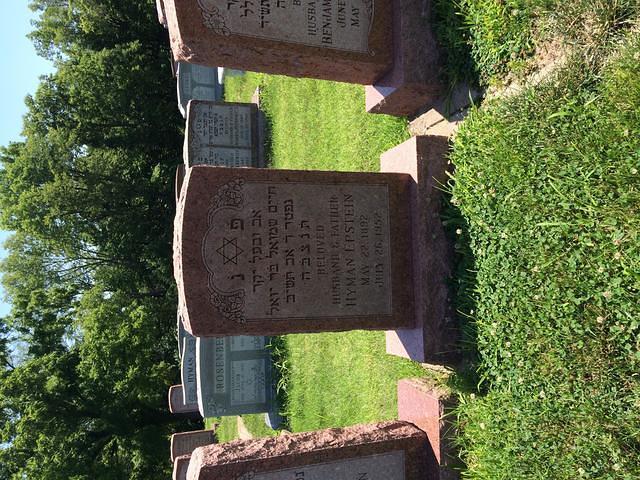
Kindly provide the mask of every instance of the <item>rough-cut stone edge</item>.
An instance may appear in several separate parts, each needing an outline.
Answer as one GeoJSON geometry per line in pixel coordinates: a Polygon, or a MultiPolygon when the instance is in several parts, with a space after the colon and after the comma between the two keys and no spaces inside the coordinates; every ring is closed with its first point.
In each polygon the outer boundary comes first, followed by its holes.
{"type": "Polygon", "coordinates": [[[442,364],[454,362],[458,354],[457,342],[458,333],[450,299],[449,282],[452,270],[452,247],[444,231],[440,217],[442,201],[442,185],[446,183],[448,164],[446,157],[449,147],[448,136],[417,136],[410,139],[382,154],[380,171],[408,173],[414,180],[411,193],[412,248],[414,297],[416,327],[411,329],[397,329],[387,331],[387,353],[411,359],[415,361],[442,364]]]}
{"type": "Polygon", "coordinates": [[[393,0],[393,29],[394,59],[392,69],[372,85],[365,86],[365,108],[367,112],[403,116],[408,116],[437,102],[445,92],[442,70],[442,55],[431,26],[431,0],[393,0]]]}
{"type": "Polygon", "coordinates": [[[158,20],[161,25],[166,29],[169,27],[167,27],[167,23],[164,4],[163,0],[156,0],[156,7],[158,20]]]}
{"type": "MultiPolygon", "coordinates": [[[[423,445],[408,454],[425,454],[418,459],[428,464],[434,461],[433,454],[428,446],[425,432],[408,422],[390,421],[377,424],[359,425],[352,427],[331,429],[243,441],[239,440],[223,444],[213,445],[197,448],[192,454],[187,476],[188,480],[195,480],[214,477],[207,476],[207,465],[216,468],[225,465],[243,464],[245,468],[250,469],[252,463],[269,462],[270,467],[265,468],[264,472],[318,463],[318,459],[334,461],[389,451],[386,447],[401,443],[415,447],[425,441],[423,445]]],[[[409,475],[408,480],[418,479],[416,475],[409,475]]],[[[407,464],[406,469],[410,472],[411,466],[407,464]]],[[[407,463],[413,459],[408,457],[407,463]]]]}

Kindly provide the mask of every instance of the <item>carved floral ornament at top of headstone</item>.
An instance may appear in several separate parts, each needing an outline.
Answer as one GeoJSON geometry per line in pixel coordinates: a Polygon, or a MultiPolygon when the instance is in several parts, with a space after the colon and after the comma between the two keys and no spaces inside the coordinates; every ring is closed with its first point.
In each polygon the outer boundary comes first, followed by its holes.
{"type": "Polygon", "coordinates": [[[205,25],[217,34],[227,36],[231,33],[225,24],[225,19],[218,8],[215,4],[215,0],[198,0],[198,3],[202,11],[203,21],[205,25]]]}
{"type": "MultiPolygon", "coordinates": [[[[209,227],[203,243],[203,258],[209,275],[208,284],[211,295],[210,300],[214,307],[226,318],[242,324],[246,322],[244,313],[245,291],[241,289],[230,292],[220,290],[215,284],[215,266],[207,262],[206,248],[207,238],[217,230],[215,218],[218,211],[227,208],[239,210],[244,202],[244,196],[242,192],[243,179],[237,179],[222,186],[212,200],[208,215],[208,223],[209,227]]],[[[233,258],[237,257],[239,253],[237,245],[232,240],[222,245],[221,252],[226,261],[233,262],[233,258]]]]}

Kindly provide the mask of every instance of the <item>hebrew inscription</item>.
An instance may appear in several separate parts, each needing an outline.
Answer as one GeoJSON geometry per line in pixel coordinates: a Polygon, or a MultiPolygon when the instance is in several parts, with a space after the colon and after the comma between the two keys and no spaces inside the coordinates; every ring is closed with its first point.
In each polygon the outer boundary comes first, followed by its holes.
{"type": "Polygon", "coordinates": [[[189,113],[188,124],[188,165],[204,164],[233,167],[241,167],[252,166],[252,127],[253,111],[249,106],[208,103],[192,103],[189,113]]]}
{"type": "Polygon", "coordinates": [[[239,35],[341,50],[366,53],[368,49],[368,38],[374,17],[373,0],[198,0],[205,25],[217,34],[224,35],[239,35]]]}
{"type": "Polygon", "coordinates": [[[240,179],[220,188],[208,212],[208,230],[203,239],[202,254],[208,273],[212,304],[224,317],[241,323],[246,321],[291,318],[345,317],[391,314],[390,249],[388,189],[386,185],[279,183],[244,182],[240,179]]]}
{"type": "Polygon", "coordinates": [[[265,359],[253,359],[247,360],[232,361],[231,365],[231,383],[232,387],[231,396],[231,405],[243,405],[261,403],[266,402],[266,386],[265,359]]]}

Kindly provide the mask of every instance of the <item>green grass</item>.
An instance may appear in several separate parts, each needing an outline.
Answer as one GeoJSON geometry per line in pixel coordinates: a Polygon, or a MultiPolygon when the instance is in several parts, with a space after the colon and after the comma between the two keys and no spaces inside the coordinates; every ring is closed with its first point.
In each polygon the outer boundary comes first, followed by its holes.
{"type": "Polygon", "coordinates": [[[344,333],[328,333],[308,335],[288,335],[286,339],[289,356],[287,393],[288,403],[287,413],[292,431],[304,431],[397,418],[396,384],[399,378],[423,377],[427,374],[422,367],[415,363],[385,354],[384,332],[353,331],[344,333]]]}
{"type": "Polygon", "coordinates": [[[227,442],[238,438],[237,423],[237,416],[224,416],[226,417],[212,418],[205,418],[205,429],[213,428],[213,424],[218,424],[216,431],[216,437],[218,442],[221,443],[227,442]]]}
{"type": "Polygon", "coordinates": [[[261,105],[266,113],[271,128],[270,165],[275,168],[286,169],[355,171],[377,171],[379,167],[379,157],[381,153],[408,138],[406,120],[386,116],[366,114],[364,108],[364,91],[361,86],[332,82],[249,73],[244,76],[228,78],[225,87],[225,100],[230,101],[248,101],[257,85],[261,87],[261,105]]]}
{"type": "MultiPolygon", "coordinates": [[[[218,424],[216,431],[216,437],[219,443],[228,442],[239,438],[237,423],[238,416],[226,416],[222,417],[205,419],[205,429],[212,428],[214,424],[218,424]]],[[[242,415],[242,419],[247,429],[253,436],[258,438],[276,435],[278,432],[271,429],[264,423],[264,414],[251,414],[249,415],[242,415]]]]}
{"type": "Polygon", "coordinates": [[[458,135],[452,157],[456,167],[454,199],[468,220],[476,262],[475,315],[485,397],[467,398],[460,412],[464,435],[461,439],[469,477],[493,479],[559,478],[640,478],[640,241],[640,39],[637,34],[601,72],[580,61],[559,73],[558,77],[507,102],[495,103],[471,114],[458,135]]]}
{"type": "Polygon", "coordinates": [[[458,80],[479,81],[482,85],[502,84],[505,80],[522,78],[538,64],[548,61],[540,51],[545,45],[550,45],[551,54],[559,54],[561,49],[571,47],[589,61],[601,60],[602,45],[606,43],[613,32],[628,27],[633,18],[637,17],[640,6],[636,0],[433,0],[434,26],[437,37],[444,49],[447,60],[445,72],[450,82],[458,80]]]}
{"type": "Polygon", "coordinates": [[[242,415],[242,418],[248,431],[255,437],[261,438],[263,437],[274,436],[278,432],[272,429],[267,426],[264,420],[264,414],[253,414],[251,415],[242,415]]]}

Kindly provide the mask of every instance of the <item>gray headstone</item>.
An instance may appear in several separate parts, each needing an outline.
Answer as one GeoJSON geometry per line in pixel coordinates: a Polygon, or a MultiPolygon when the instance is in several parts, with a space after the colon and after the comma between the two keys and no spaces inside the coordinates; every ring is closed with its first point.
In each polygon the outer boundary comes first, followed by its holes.
{"type": "Polygon", "coordinates": [[[232,167],[255,167],[262,166],[262,151],[259,147],[262,141],[257,106],[251,103],[213,102],[196,100],[191,100],[188,105],[184,149],[184,160],[187,167],[204,164],[208,165],[232,167]]]}
{"type": "Polygon", "coordinates": [[[269,337],[255,336],[236,336],[234,337],[196,337],[196,356],[199,411],[203,417],[220,416],[270,412],[275,410],[275,393],[272,385],[273,369],[269,351],[266,347],[269,337]]]}
{"type": "Polygon", "coordinates": [[[279,429],[283,422],[283,417],[276,411],[266,412],[264,416],[265,423],[268,427],[274,430],[279,429]]]}
{"type": "Polygon", "coordinates": [[[177,87],[178,105],[182,116],[186,118],[187,112],[187,105],[190,100],[201,100],[216,101],[222,99],[222,87],[218,80],[217,68],[192,64],[184,62],[177,62],[177,87]]]}
{"type": "Polygon", "coordinates": [[[183,389],[183,400],[185,404],[197,404],[198,400],[196,369],[196,338],[185,331],[184,333],[181,363],[181,377],[183,389]]]}

